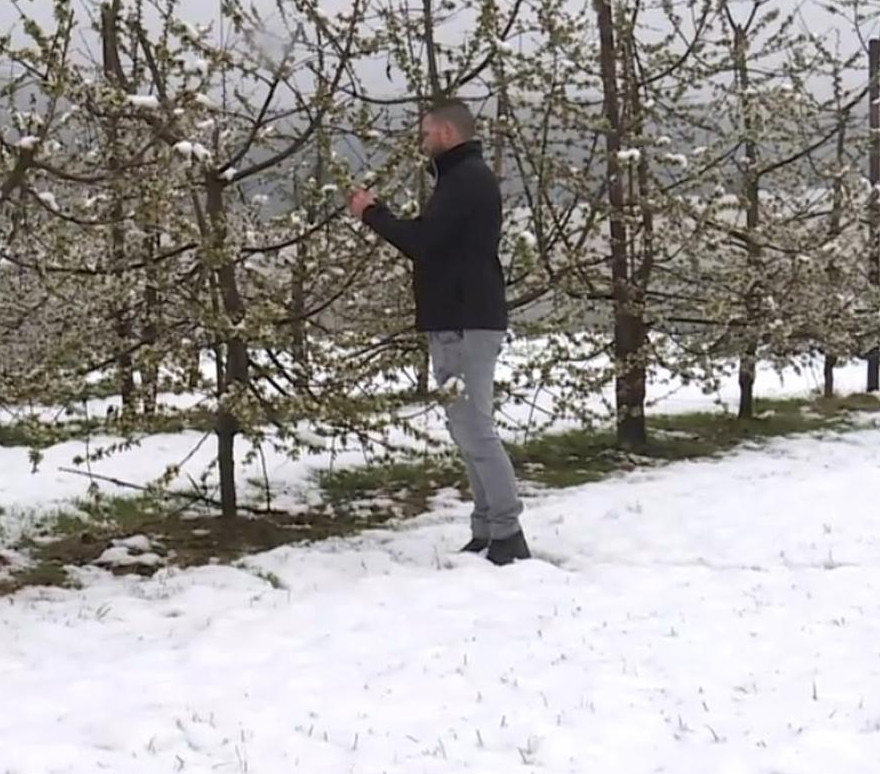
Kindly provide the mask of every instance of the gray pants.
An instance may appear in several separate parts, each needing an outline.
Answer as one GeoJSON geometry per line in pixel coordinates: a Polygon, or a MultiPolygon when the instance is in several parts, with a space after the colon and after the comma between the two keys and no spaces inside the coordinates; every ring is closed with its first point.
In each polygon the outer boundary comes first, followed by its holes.
{"type": "Polygon", "coordinates": [[[505,337],[504,332],[487,330],[437,331],[429,334],[429,351],[436,383],[441,387],[456,376],[464,381],[464,393],[447,406],[447,427],[463,458],[474,499],[474,509],[471,519],[473,537],[499,540],[520,532],[519,516],[524,508],[518,496],[513,466],[495,429],[492,415],[495,365],[505,337]]]}

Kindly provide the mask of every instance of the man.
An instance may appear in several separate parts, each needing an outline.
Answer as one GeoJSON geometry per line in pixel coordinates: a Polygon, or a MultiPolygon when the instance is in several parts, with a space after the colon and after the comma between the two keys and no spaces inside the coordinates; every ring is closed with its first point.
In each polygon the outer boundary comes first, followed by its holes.
{"type": "Polygon", "coordinates": [[[414,219],[398,219],[369,190],[354,191],[349,205],[352,213],[413,261],[417,329],[428,334],[429,351],[436,383],[442,387],[455,378],[464,382],[464,392],[447,407],[448,427],[464,461],[475,502],[471,519],[472,539],[462,550],[477,553],[487,549],[487,558],[500,566],[531,556],[518,519],[524,507],[519,499],[513,467],[496,431],[492,417],[495,364],[503,344],[508,323],[504,278],[498,255],[502,218],[501,196],[498,182],[484,161],[481,142],[475,138],[475,120],[465,102],[453,99],[435,103],[421,123],[421,149],[431,160],[436,187],[421,216],[414,219]]]}

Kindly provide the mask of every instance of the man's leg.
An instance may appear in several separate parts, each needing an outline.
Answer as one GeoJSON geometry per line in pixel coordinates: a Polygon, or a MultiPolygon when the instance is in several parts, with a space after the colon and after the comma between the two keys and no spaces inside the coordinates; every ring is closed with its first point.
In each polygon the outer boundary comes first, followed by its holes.
{"type": "MultiPolygon", "coordinates": [[[[463,363],[463,333],[456,331],[445,331],[429,333],[429,351],[435,382],[441,387],[454,377],[464,378],[463,363]]],[[[478,550],[487,544],[490,536],[488,519],[489,503],[474,460],[458,442],[447,410],[447,426],[460,451],[465,465],[470,487],[474,500],[474,507],[471,516],[471,529],[474,540],[468,547],[478,550]]]]}
{"type": "Polygon", "coordinates": [[[465,394],[448,407],[450,431],[463,454],[472,461],[477,477],[482,485],[488,507],[489,538],[493,541],[502,541],[522,532],[519,517],[524,507],[518,496],[514,471],[509,457],[495,429],[493,415],[494,370],[504,339],[504,332],[484,330],[465,330],[462,335],[461,368],[465,385],[465,394]]]}
{"type": "Polygon", "coordinates": [[[487,541],[490,536],[488,516],[489,516],[489,503],[475,463],[469,456],[462,453],[462,458],[464,462],[470,487],[474,502],[474,506],[471,515],[471,531],[474,538],[487,541]]]}

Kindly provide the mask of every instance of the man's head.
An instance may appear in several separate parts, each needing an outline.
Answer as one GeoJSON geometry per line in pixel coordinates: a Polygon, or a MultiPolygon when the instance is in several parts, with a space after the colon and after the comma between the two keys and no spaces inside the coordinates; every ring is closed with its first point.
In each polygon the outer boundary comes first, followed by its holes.
{"type": "Polygon", "coordinates": [[[475,119],[466,103],[458,99],[446,99],[434,103],[425,115],[421,124],[421,150],[427,155],[433,157],[474,138],[476,132],[475,119]]]}

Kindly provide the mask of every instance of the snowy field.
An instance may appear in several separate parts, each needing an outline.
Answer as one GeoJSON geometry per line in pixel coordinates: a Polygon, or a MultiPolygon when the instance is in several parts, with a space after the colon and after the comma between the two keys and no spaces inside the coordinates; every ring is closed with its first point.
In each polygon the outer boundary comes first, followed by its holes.
{"type": "Polygon", "coordinates": [[[466,507],[452,497],[440,497],[433,512],[399,530],[305,548],[285,547],[249,560],[245,566],[159,572],[153,579],[113,578],[94,569],[83,574],[83,591],[28,590],[0,601],[0,771],[4,774],[209,772],[399,774],[450,772],[809,774],[876,772],[880,754],[880,490],[877,456],[880,430],[864,430],[835,438],[786,440],[717,461],[679,464],[530,500],[525,522],[537,559],[504,569],[454,551],[464,537],[466,507]],[[285,586],[279,589],[259,577],[270,572],[285,586]]]}
{"type": "MultiPolygon", "coordinates": [[[[152,774],[176,772],[403,774],[528,772],[626,774],[874,774],[880,760],[880,480],[880,429],[866,429],[840,436],[783,440],[713,461],[684,463],[531,497],[524,522],[536,559],[503,569],[454,550],[465,540],[467,505],[445,491],[429,513],[403,527],[308,547],[285,547],[248,559],[242,566],[160,571],[151,579],[115,578],[97,569],[80,570],[83,590],[30,589],[0,600],[0,774],[152,774]]],[[[33,478],[15,467],[15,450],[1,450],[0,498],[36,505],[72,495],[71,483],[47,465],[33,478]]],[[[127,476],[147,475],[170,435],[128,455],[127,476]]],[[[806,394],[811,376],[779,380],[763,374],[759,394],[806,394]]],[[[841,387],[858,389],[864,369],[841,370],[841,387]]],[[[679,404],[692,411],[713,399],[678,392],[679,404]]]]}

